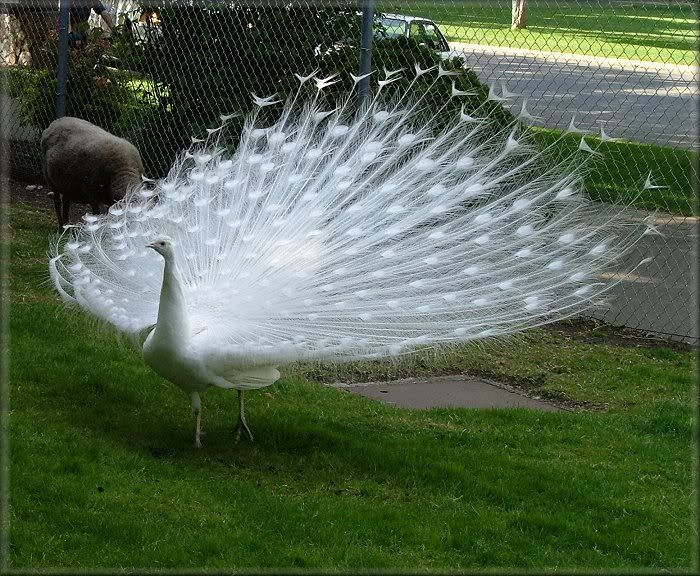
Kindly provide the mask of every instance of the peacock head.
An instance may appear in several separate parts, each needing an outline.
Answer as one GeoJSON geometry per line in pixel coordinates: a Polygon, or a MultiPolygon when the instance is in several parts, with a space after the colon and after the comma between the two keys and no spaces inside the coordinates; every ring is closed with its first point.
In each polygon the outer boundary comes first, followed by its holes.
{"type": "Polygon", "coordinates": [[[157,238],[145,246],[153,249],[166,259],[171,259],[174,257],[173,244],[172,240],[170,238],[163,236],[157,238]]]}

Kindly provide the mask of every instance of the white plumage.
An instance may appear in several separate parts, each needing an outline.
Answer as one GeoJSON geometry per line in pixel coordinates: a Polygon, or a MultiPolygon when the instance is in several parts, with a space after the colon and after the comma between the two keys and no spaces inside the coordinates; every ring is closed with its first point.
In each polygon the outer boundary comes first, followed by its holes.
{"type": "MultiPolygon", "coordinates": [[[[372,101],[358,111],[350,110],[355,94],[333,107],[322,105],[321,91],[334,80],[298,76],[301,84],[315,79],[317,95],[303,104],[298,94],[286,104],[276,123],[258,126],[259,111],[278,100],[254,96],[256,109],[246,123],[237,151],[231,156],[219,145],[221,130],[211,130],[205,141],[196,141],[164,179],[111,207],[105,216],[89,216],[57,243],[49,267],[60,296],[125,333],[145,337],[143,357],[152,368],[191,395],[199,439],[200,392],[210,385],[239,389],[240,411],[238,434],[248,430],[243,417],[243,390],[271,385],[279,376],[277,365],[303,359],[349,360],[399,354],[423,345],[452,343],[511,333],[568,316],[598,302],[610,285],[595,276],[639,240],[643,232],[622,217],[622,209],[590,202],[580,190],[580,174],[571,166],[547,166],[547,153],[532,145],[518,120],[504,130],[496,130],[484,107],[456,113],[449,127],[433,128],[448,103],[428,118],[423,100],[411,98],[411,87],[394,98],[383,98],[382,90],[397,77],[389,71],[372,101]]],[[[588,156],[594,151],[582,140],[579,155],[588,156]]],[[[472,96],[453,87],[452,100],[472,96]]],[[[440,68],[434,82],[452,82],[440,68]]]]}

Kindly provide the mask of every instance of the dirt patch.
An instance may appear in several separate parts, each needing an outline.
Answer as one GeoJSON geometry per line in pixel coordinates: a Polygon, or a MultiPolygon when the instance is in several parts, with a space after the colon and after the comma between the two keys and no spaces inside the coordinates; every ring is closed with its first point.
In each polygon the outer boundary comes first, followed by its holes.
{"type": "Polygon", "coordinates": [[[651,349],[662,348],[678,351],[690,351],[697,350],[697,346],[683,342],[665,339],[659,336],[643,331],[621,326],[613,326],[595,319],[584,318],[561,321],[542,328],[548,331],[556,333],[565,339],[595,344],[604,344],[622,347],[638,347],[651,349]]]}
{"type": "MultiPolygon", "coordinates": [[[[55,223],[55,212],[53,194],[50,189],[43,184],[40,179],[32,182],[3,177],[2,182],[2,187],[9,192],[9,199],[11,204],[16,204],[23,203],[33,207],[49,210],[55,223]]],[[[88,205],[84,205],[72,203],[70,210],[70,222],[76,223],[90,209],[88,205]]]]}

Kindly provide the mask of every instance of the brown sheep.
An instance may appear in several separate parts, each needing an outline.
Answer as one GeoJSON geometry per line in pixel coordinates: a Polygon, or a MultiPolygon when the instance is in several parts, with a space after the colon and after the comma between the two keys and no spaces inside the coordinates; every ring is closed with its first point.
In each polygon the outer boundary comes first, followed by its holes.
{"type": "Polygon", "coordinates": [[[43,131],[41,139],[42,163],[43,174],[47,184],[53,190],[55,208],[60,230],[68,221],[71,202],[90,204],[93,213],[100,213],[100,204],[110,205],[119,200],[142,183],[143,165],[139,152],[130,142],[115,136],[87,121],[72,117],[64,117],[54,121],[43,131]]]}

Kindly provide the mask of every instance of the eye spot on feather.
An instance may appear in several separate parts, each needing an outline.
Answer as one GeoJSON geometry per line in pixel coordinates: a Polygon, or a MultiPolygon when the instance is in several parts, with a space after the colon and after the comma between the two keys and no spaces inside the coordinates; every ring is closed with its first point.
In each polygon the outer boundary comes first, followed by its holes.
{"type": "Polygon", "coordinates": [[[347,125],[343,125],[339,124],[340,125],[337,125],[331,129],[331,136],[336,137],[340,137],[346,134],[350,129],[347,125]]]}
{"type": "Polygon", "coordinates": [[[571,197],[575,192],[573,188],[569,187],[567,187],[558,192],[555,198],[558,199],[563,199],[571,197]]]}
{"type": "Polygon", "coordinates": [[[375,122],[380,123],[384,122],[385,121],[389,118],[389,112],[385,111],[378,111],[373,114],[373,118],[375,122]]]}
{"type": "Polygon", "coordinates": [[[468,276],[473,276],[477,275],[480,271],[480,267],[477,265],[473,265],[464,269],[464,273],[468,276]]]}
{"type": "Polygon", "coordinates": [[[569,244],[574,241],[575,237],[573,233],[565,233],[558,238],[558,241],[563,244],[569,244]]]}
{"type": "Polygon", "coordinates": [[[538,309],[542,306],[542,302],[539,296],[533,295],[534,296],[529,296],[524,299],[525,306],[526,310],[530,311],[538,309]]]}
{"type": "Polygon", "coordinates": [[[437,165],[436,161],[429,157],[420,159],[416,165],[416,169],[420,171],[428,171],[433,169],[437,165]]]}
{"type": "Polygon", "coordinates": [[[466,187],[464,191],[465,196],[469,197],[472,196],[476,196],[480,194],[480,193],[484,191],[484,185],[481,183],[475,183],[466,187]]]}
{"type": "Polygon", "coordinates": [[[455,162],[455,167],[459,169],[467,169],[473,166],[474,162],[475,162],[473,158],[469,156],[466,156],[459,159],[455,162]]]}
{"type": "Polygon", "coordinates": [[[523,198],[520,198],[515,201],[512,206],[512,210],[518,211],[523,210],[527,208],[532,204],[532,200],[527,199],[523,198]]]}
{"type": "Polygon", "coordinates": [[[276,145],[282,143],[286,138],[286,134],[283,132],[279,131],[277,132],[273,132],[268,138],[268,142],[273,145],[276,145]]]}
{"type": "Polygon", "coordinates": [[[261,163],[263,159],[263,155],[258,153],[253,153],[255,154],[252,154],[248,157],[247,162],[252,165],[259,164],[261,163]]]}
{"type": "Polygon", "coordinates": [[[442,195],[446,191],[446,187],[442,184],[436,184],[429,188],[428,192],[427,192],[429,196],[437,196],[442,195]]]}
{"type": "Polygon", "coordinates": [[[401,136],[397,139],[397,143],[401,146],[408,146],[414,143],[417,138],[417,134],[408,133],[401,136]]]}
{"type": "Polygon", "coordinates": [[[315,160],[319,158],[323,155],[323,150],[320,148],[312,148],[306,153],[305,157],[310,160],[315,160]]]}

